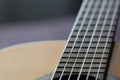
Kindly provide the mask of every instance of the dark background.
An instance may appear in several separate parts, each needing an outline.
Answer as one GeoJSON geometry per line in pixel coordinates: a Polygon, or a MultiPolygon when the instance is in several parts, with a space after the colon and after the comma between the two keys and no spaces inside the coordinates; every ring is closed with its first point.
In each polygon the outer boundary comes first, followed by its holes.
{"type": "MultiPolygon", "coordinates": [[[[59,40],[67,40],[68,37],[74,22],[79,9],[82,2],[82,0],[0,0],[0,49],[3,48],[18,44],[29,42],[40,41],[59,40]]],[[[118,29],[116,37],[117,36],[115,40],[118,41],[120,40],[119,37],[119,29],[118,29]]]]}
{"type": "Polygon", "coordinates": [[[62,16],[75,14],[77,13],[79,8],[82,1],[83,0],[0,0],[0,22],[14,22],[18,21],[16,22],[23,21],[32,21],[41,20],[49,18],[59,17],[62,16]]]}
{"type": "Polygon", "coordinates": [[[64,40],[67,40],[68,37],[70,32],[79,9],[82,2],[82,0],[0,0],[0,49],[3,48],[5,48],[14,45],[31,42],[38,41],[64,40]]]}

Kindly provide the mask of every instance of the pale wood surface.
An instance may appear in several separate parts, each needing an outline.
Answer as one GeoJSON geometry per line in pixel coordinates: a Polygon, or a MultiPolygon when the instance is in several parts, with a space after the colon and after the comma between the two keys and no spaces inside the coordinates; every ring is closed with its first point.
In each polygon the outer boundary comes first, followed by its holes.
{"type": "Polygon", "coordinates": [[[37,42],[28,44],[24,44],[16,46],[15,46],[1,50],[0,53],[0,80],[32,80],[40,76],[41,74],[41,76],[45,74],[53,72],[54,69],[57,63],[59,57],[63,48],[64,44],[64,42],[62,42],[56,41],[58,42],[37,42]]]}
{"type": "MultiPolygon", "coordinates": [[[[46,74],[52,73],[54,71],[55,67],[56,66],[61,54],[63,49],[66,42],[64,41],[55,41],[53,42],[37,42],[24,44],[15,46],[0,50],[0,80],[32,80],[37,78],[46,74]]],[[[119,55],[120,49],[120,43],[116,43],[115,46],[114,54],[113,54],[111,63],[109,72],[114,75],[118,77],[120,77],[120,63],[119,65],[120,57],[120,53],[119,55]]]]}
{"type": "Polygon", "coordinates": [[[114,47],[111,60],[110,65],[109,72],[116,76],[118,76],[120,79],[120,42],[116,42],[114,46],[114,47]]]}

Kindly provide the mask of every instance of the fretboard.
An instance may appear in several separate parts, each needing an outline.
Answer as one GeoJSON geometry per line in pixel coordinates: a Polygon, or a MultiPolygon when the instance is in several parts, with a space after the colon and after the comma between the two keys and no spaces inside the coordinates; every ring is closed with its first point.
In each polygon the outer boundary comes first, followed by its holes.
{"type": "Polygon", "coordinates": [[[85,78],[82,80],[90,80],[91,76],[95,77],[91,80],[104,80],[106,76],[107,67],[111,53],[111,47],[113,43],[114,35],[118,20],[119,10],[120,0],[83,0],[83,2],[77,17],[73,28],[69,37],[66,45],[60,60],[55,71],[51,80],[79,80],[83,77],[85,78]],[[75,75],[75,76],[73,79],[73,75],[75,75]],[[57,78],[57,79],[54,78],[58,77],[57,78]]]}

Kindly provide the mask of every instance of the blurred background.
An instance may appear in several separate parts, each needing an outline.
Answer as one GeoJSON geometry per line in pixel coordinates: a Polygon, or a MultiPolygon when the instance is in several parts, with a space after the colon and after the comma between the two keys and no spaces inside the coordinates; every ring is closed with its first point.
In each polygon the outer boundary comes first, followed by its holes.
{"type": "Polygon", "coordinates": [[[34,41],[54,40],[62,40],[67,39],[68,36],[73,24],[78,11],[82,2],[82,0],[0,0],[0,48],[2,48],[17,44],[34,41]]]}
{"type": "Polygon", "coordinates": [[[76,14],[79,8],[82,1],[83,0],[0,0],[0,22],[9,22],[13,21],[11,22],[20,21],[29,21],[45,19],[55,17],[63,16],[67,15],[76,14]]]}

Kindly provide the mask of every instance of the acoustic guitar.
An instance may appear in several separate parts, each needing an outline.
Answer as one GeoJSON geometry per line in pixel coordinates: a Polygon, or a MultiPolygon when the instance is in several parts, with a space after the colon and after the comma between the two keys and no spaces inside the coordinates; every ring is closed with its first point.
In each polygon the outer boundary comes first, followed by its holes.
{"type": "Polygon", "coordinates": [[[120,43],[118,42],[114,42],[115,33],[117,28],[119,17],[120,0],[84,0],[82,4],[70,35],[67,41],[59,41],[39,42],[35,42],[22,44],[3,49],[0,50],[0,80],[120,80],[120,63],[119,65],[120,57],[120,43]]]}

